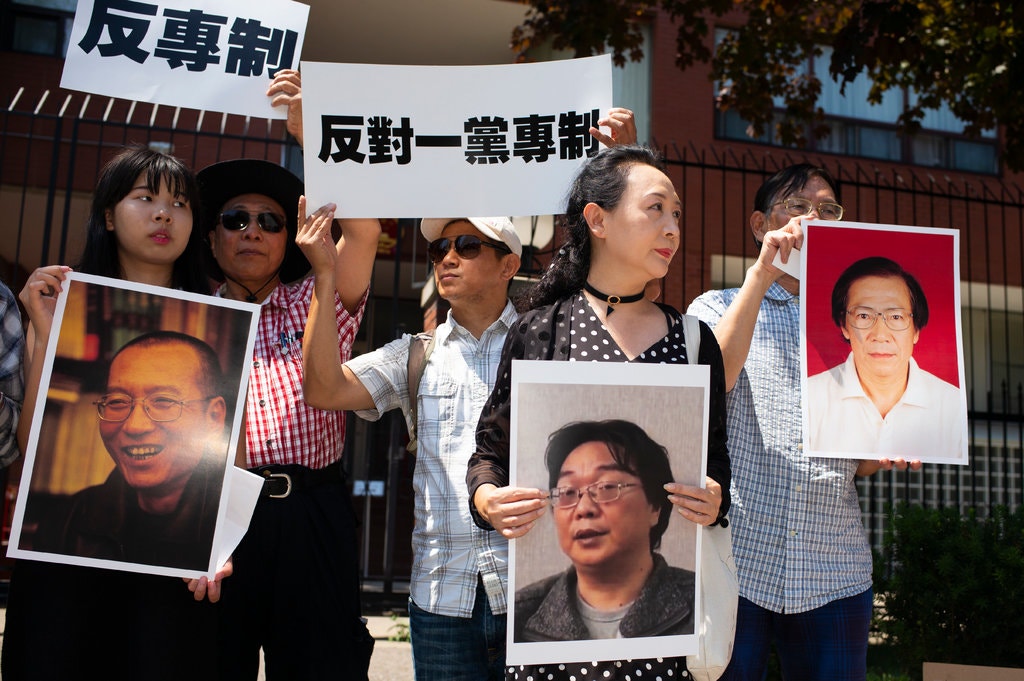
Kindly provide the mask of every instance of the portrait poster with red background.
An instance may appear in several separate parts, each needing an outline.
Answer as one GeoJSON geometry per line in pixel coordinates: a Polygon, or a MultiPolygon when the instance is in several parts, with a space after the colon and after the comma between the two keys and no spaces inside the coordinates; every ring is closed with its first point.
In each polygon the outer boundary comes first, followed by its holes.
{"type": "MultiPolygon", "coordinates": [[[[801,345],[805,447],[810,455],[850,458],[902,458],[926,462],[967,464],[967,423],[960,297],[959,254],[959,231],[946,229],[812,220],[804,223],[805,236],[801,256],[801,345]],[[823,393],[808,388],[807,381],[844,363],[851,354],[851,346],[832,318],[832,296],[836,282],[847,268],[865,258],[880,256],[892,260],[919,283],[927,301],[928,319],[913,347],[912,356],[921,369],[959,392],[956,410],[936,411],[931,415],[932,427],[915,439],[923,444],[937,437],[935,420],[954,413],[956,422],[939,448],[902,448],[898,451],[888,451],[884,434],[879,435],[877,448],[835,451],[835,439],[830,437],[828,448],[820,436],[820,418],[815,422],[815,411],[833,407],[817,398],[823,393]]],[[[838,433],[843,442],[863,443],[863,420],[846,418],[829,422],[830,433],[838,433]]],[[[880,434],[903,426],[895,409],[888,421],[878,413],[880,434]]],[[[830,410],[832,416],[851,412],[830,410]]],[[[925,419],[910,419],[916,424],[925,419]]],[[[937,383],[950,395],[946,386],[937,383]]]]}

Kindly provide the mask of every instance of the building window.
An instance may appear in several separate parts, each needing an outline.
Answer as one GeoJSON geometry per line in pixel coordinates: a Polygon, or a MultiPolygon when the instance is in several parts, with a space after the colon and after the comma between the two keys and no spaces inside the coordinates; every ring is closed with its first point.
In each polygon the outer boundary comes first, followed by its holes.
{"type": "MultiPolygon", "coordinates": [[[[652,47],[650,24],[644,23],[641,27],[643,38],[642,48],[643,56],[639,63],[628,60],[621,68],[613,65],[612,78],[613,93],[612,106],[630,109],[634,114],[634,119],[637,129],[637,142],[642,143],[650,142],[651,118],[651,61],[650,56],[652,47]]],[[[531,60],[539,62],[569,59],[573,57],[572,50],[555,50],[551,44],[551,40],[532,45],[527,52],[531,60]]],[[[605,53],[611,53],[610,47],[605,53]]]]}
{"type": "Polygon", "coordinates": [[[650,142],[651,116],[651,63],[649,55],[652,53],[650,24],[644,24],[642,28],[643,36],[643,59],[638,62],[627,60],[623,67],[613,66],[613,106],[627,108],[633,111],[637,130],[637,141],[643,143],[650,142]]]}
{"type": "Polygon", "coordinates": [[[1019,417],[1024,414],[1024,308],[1021,288],[972,282],[961,287],[966,303],[962,308],[963,345],[966,379],[969,388],[968,407],[973,411],[1019,417]]]}
{"type": "MultiPolygon", "coordinates": [[[[808,150],[987,174],[998,174],[998,142],[995,131],[985,131],[979,139],[967,138],[963,133],[965,125],[947,107],[937,110],[927,110],[921,122],[921,131],[911,136],[899,136],[895,122],[905,108],[916,101],[916,93],[897,90],[886,91],[880,104],[867,103],[871,82],[864,73],[847,85],[843,94],[828,72],[833,48],[823,47],[821,56],[808,61],[807,70],[814,73],[821,83],[821,92],[818,102],[823,111],[831,134],[821,139],[809,139],[808,150]]],[[[782,146],[771,124],[765,134],[755,139],[748,135],[749,125],[734,110],[717,112],[715,133],[717,137],[782,146]]],[[[783,101],[776,99],[777,120],[783,115],[783,101]]],[[[723,28],[715,33],[719,40],[727,33],[723,28]]]]}
{"type": "Polygon", "coordinates": [[[60,57],[65,57],[73,22],[77,0],[0,0],[0,16],[4,28],[0,32],[0,48],[7,50],[60,57]]]}

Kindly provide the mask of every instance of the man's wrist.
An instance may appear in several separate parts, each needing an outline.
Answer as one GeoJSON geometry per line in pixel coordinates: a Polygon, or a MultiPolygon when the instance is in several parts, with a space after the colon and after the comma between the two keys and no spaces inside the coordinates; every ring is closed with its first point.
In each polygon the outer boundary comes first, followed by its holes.
{"type": "Polygon", "coordinates": [[[757,262],[748,269],[744,282],[744,286],[750,286],[762,297],[772,285],[783,273],[772,266],[767,266],[757,262]]]}
{"type": "Polygon", "coordinates": [[[490,519],[487,510],[487,500],[492,489],[497,489],[496,486],[490,483],[483,483],[475,491],[473,499],[474,504],[480,517],[488,523],[490,523],[490,519]]]}

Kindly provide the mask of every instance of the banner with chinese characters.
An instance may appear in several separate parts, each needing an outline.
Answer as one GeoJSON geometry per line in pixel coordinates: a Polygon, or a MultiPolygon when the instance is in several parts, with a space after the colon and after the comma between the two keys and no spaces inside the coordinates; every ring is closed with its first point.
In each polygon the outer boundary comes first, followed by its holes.
{"type": "Polygon", "coordinates": [[[570,180],[586,158],[598,152],[599,144],[588,130],[612,108],[611,56],[603,56],[543,63],[490,66],[395,66],[302,62],[305,184],[311,209],[332,201],[346,217],[433,217],[499,215],[540,215],[561,213],[570,180]]]}
{"type": "Polygon", "coordinates": [[[300,57],[309,6],[284,0],[244,4],[231,0],[160,0],[156,3],[130,0],[79,0],[60,87],[144,102],[268,118],[285,118],[285,108],[273,109],[265,92],[270,81],[280,69],[296,68],[300,57]]]}

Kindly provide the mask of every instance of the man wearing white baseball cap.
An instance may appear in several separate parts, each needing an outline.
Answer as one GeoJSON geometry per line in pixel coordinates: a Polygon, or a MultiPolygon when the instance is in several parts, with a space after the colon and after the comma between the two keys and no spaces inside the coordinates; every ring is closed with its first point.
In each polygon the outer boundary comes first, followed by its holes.
{"type": "Polygon", "coordinates": [[[476,422],[495,381],[495,374],[505,337],[518,314],[507,296],[509,282],[519,269],[522,245],[508,217],[426,219],[421,222],[438,294],[452,306],[448,316],[435,330],[418,385],[410,385],[410,351],[418,341],[408,334],[377,350],[340,364],[331,308],[334,269],[329,250],[309,247],[323,237],[318,231],[330,227],[309,222],[299,227],[299,241],[315,273],[314,305],[303,337],[304,393],[307,403],[321,409],[354,410],[360,417],[375,421],[390,409],[401,408],[418,443],[413,483],[415,494],[415,523],[412,540],[414,558],[410,586],[410,623],[416,679],[503,679],[508,545],[498,533],[479,530],[469,518],[465,475],[468,459],[475,447],[476,422]]]}
{"type": "MultiPolygon", "coordinates": [[[[304,398],[309,405],[318,409],[353,410],[364,419],[377,420],[390,409],[401,408],[416,447],[417,460],[414,473],[415,523],[412,540],[414,559],[410,587],[410,624],[416,681],[439,679],[454,681],[504,680],[508,545],[498,533],[479,530],[470,519],[465,475],[469,457],[475,450],[476,423],[495,382],[498,362],[507,332],[519,316],[508,298],[509,283],[519,269],[523,247],[509,217],[463,217],[423,219],[421,224],[438,294],[452,309],[426,344],[408,334],[372,352],[341,363],[333,311],[337,253],[330,247],[330,221],[314,214],[298,227],[297,243],[310,262],[315,279],[312,303],[303,336],[304,398]]],[[[589,133],[605,145],[635,143],[637,134],[632,111],[613,107],[599,123],[589,133]]],[[[288,104],[291,128],[300,128],[300,75],[293,71],[281,71],[268,90],[274,105],[288,104]]]]}

